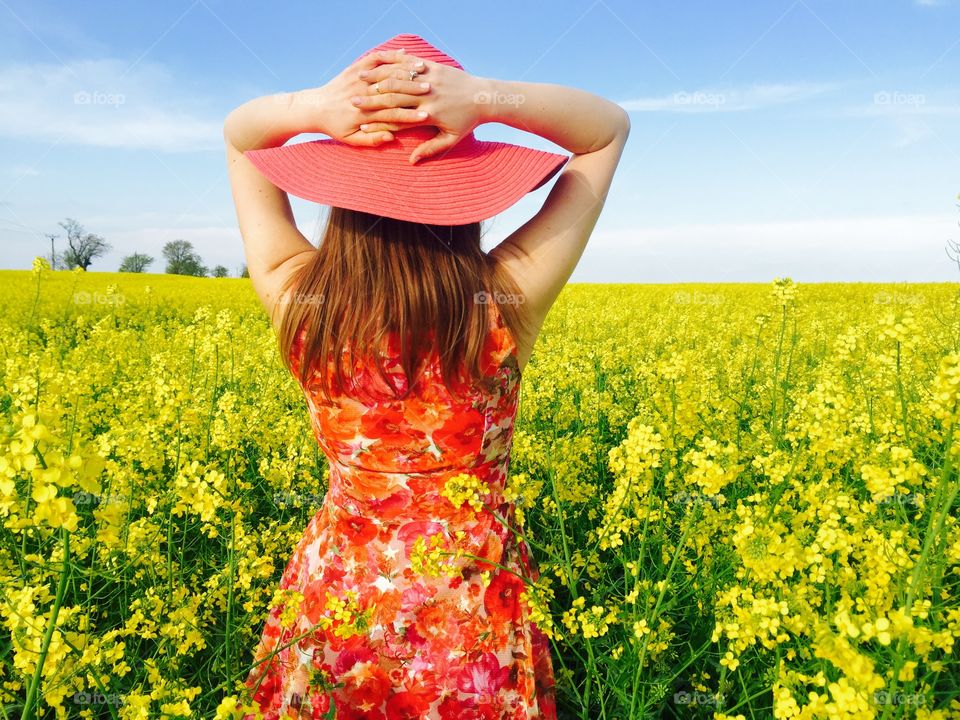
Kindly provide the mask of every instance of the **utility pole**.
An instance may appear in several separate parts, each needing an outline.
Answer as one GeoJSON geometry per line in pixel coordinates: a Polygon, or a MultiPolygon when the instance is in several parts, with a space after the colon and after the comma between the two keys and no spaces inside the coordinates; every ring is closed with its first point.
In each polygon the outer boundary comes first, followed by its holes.
{"type": "Polygon", "coordinates": [[[60,236],[53,234],[46,234],[46,236],[50,241],[51,245],[51,249],[50,264],[52,270],[56,270],[56,256],[54,246],[54,240],[60,236]]]}

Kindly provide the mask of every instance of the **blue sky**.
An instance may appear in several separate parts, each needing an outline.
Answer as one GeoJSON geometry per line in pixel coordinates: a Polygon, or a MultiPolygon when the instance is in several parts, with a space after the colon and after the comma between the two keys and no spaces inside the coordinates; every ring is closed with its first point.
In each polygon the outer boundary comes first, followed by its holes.
{"type": "MultiPolygon", "coordinates": [[[[222,145],[222,122],[231,109],[256,96],[322,85],[364,51],[401,32],[420,35],[480,76],[574,85],[616,101],[631,112],[632,130],[608,203],[573,280],[595,282],[767,281],[788,274],[798,281],[956,281],[960,270],[944,253],[947,240],[960,241],[960,71],[960,0],[803,0],[663,2],[488,2],[468,13],[466,4],[444,2],[290,3],[231,3],[218,1],[53,3],[42,0],[0,0],[0,268],[23,268],[50,248],[45,233],[64,233],[57,223],[71,216],[115,246],[91,270],[115,270],[123,255],[140,250],[158,258],[151,270],[162,271],[161,247],[169,240],[189,239],[208,264],[239,268],[243,260],[222,145]],[[96,100],[76,103],[78,91],[96,100]]],[[[489,248],[537,211],[549,188],[542,188],[487,224],[489,248]]],[[[498,124],[477,127],[477,137],[563,151],[545,139],[498,124]]],[[[290,198],[299,227],[315,241],[324,215],[316,204],[290,198]]]]}

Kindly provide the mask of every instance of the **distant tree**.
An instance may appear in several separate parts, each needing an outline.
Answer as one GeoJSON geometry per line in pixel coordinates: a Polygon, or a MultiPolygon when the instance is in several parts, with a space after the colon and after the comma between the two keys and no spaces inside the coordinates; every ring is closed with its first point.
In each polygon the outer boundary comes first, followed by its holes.
{"type": "Polygon", "coordinates": [[[229,277],[229,271],[224,265],[218,265],[214,267],[212,272],[212,276],[218,278],[224,278],[229,277]]]}
{"type": "Polygon", "coordinates": [[[119,272],[142,273],[146,271],[147,267],[154,262],[154,258],[148,255],[140,253],[135,253],[125,257],[121,263],[119,268],[119,272]]]}
{"type": "Polygon", "coordinates": [[[102,256],[112,248],[101,236],[86,232],[82,225],[73,219],[67,218],[65,222],[58,223],[67,233],[67,249],[63,252],[62,260],[68,270],[80,267],[86,272],[94,258],[102,256]]]}
{"type": "Polygon", "coordinates": [[[250,277],[248,268],[246,264],[244,264],[240,273],[239,272],[239,277],[244,278],[248,278],[250,277]]]}
{"type": "Polygon", "coordinates": [[[947,241],[946,253],[948,257],[956,263],[960,270],[960,244],[955,240],[951,239],[947,241]]]}
{"type": "MultiPolygon", "coordinates": [[[[956,263],[960,270],[960,242],[951,239],[947,241],[946,253],[948,257],[956,263]],[[953,254],[950,253],[952,249],[953,254]]],[[[958,194],[957,199],[960,200],[960,194],[958,194]]],[[[957,207],[960,207],[959,203],[957,207]]]]}
{"type": "Polygon", "coordinates": [[[186,275],[202,277],[208,275],[208,269],[203,265],[200,257],[193,249],[192,243],[179,239],[165,244],[162,253],[167,262],[165,273],[169,274],[186,275]]]}

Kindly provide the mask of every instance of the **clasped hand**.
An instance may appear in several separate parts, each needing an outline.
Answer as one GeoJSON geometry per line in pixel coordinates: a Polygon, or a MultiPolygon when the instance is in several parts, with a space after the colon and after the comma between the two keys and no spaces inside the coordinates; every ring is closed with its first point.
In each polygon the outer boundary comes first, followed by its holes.
{"type": "Polygon", "coordinates": [[[322,93],[321,106],[325,108],[323,132],[345,143],[361,146],[375,146],[393,140],[393,131],[416,126],[427,125],[438,127],[438,134],[415,147],[409,159],[411,163],[436,154],[454,146],[482,122],[484,80],[456,68],[417,57],[399,49],[371,53],[358,60],[321,88],[306,93],[322,93]],[[411,70],[418,73],[414,80],[410,80],[411,70]]]}

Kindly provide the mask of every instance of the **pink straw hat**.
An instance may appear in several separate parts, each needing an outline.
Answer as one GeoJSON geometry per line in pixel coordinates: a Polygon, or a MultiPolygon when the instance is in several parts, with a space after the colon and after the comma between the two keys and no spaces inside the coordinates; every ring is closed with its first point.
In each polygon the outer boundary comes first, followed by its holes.
{"type": "MultiPolygon", "coordinates": [[[[313,202],[409,221],[440,225],[461,225],[489,218],[507,209],[526,194],[539,188],[555,175],[569,158],[563,155],[503,142],[479,141],[471,132],[453,147],[411,165],[408,160],[413,149],[438,131],[434,126],[417,126],[394,132],[394,140],[375,147],[353,146],[331,138],[250,151],[244,153],[265,177],[284,191],[313,202]]],[[[459,63],[416,35],[400,34],[360,56],[381,50],[405,48],[408,54],[463,69],[459,63]]]]}

